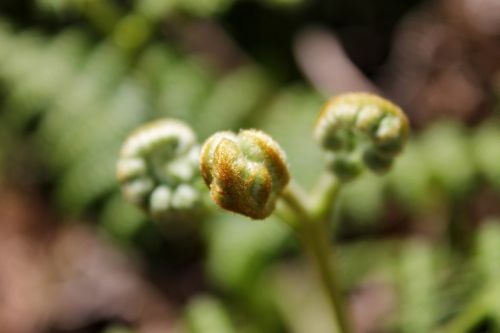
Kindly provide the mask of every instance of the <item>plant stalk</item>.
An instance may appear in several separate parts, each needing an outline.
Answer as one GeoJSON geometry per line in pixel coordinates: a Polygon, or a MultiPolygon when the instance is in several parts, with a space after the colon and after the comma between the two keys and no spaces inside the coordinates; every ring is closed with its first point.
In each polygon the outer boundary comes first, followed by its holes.
{"type": "Polygon", "coordinates": [[[311,260],[319,276],[320,281],[324,289],[332,311],[333,320],[337,324],[339,333],[351,333],[347,313],[344,306],[344,302],[337,276],[335,257],[330,255],[331,253],[327,224],[316,214],[308,207],[306,198],[302,189],[292,182],[282,194],[283,199],[291,209],[295,212],[297,217],[300,221],[299,226],[296,230],[298,233],[304,248],[308,253],[311,260]]]}

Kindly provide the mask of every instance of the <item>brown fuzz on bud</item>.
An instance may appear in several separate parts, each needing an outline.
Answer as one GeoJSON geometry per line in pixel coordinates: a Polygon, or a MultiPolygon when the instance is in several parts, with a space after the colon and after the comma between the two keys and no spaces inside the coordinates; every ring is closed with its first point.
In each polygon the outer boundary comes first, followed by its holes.
{"type": "Polygon", "coordinates": [[[273,212],[277,198],[289,181],[289,174],[284,153],[277,143],[269,136],[263,132],[256,130],[243,130],[236,134],[229,132],[218,132],[205,141],[201,151],[200,162],[201,174],[210,190],[211,196],[215,203],[224,209],[245,215],[254,219],[263,219],[267,217],[273,212]]]}

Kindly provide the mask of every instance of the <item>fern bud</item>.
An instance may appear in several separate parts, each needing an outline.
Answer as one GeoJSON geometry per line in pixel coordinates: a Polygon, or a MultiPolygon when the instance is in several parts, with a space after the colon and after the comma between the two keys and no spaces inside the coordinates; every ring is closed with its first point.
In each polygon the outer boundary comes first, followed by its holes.
{"type": "Polygon", "coordinates": [[[187,212],[196,207],[199,202],[200,198],[196,185],[196,181],[199,177],[198,169],[199,147],[196,141],[196,137],[190,127],[177,120],[168,119],[155,121],[141,127],[132,133],[126,140],[122,148],[117,165],[117,178],[121,185],[122,191],[127,200],[141,207],[157,220],[166,220],[187,212]]]}
{"type": "Polygon", "coordinates": [[[276,142],[269,136],[261,131],[253,130],[243,130],[236,134],[229,132],[219,132],[208,138],[202,148],[200,159],[200,165],[202,177],[209,188],[212,199],[222,208],[245,215],[254,219],[263,219],[269,216],[273,211],[278,197],[289,181],[289,174],[285,154],[276,142]]]}
{"type": "Polygon", "coordinates": [[[343,181],[347,181],[356,178],[362,171],[362,166],[359,162],[359,160],[347,154],[328,154],[327,157],[327,161],[330,168],[333,173],[336,174],[339,179],[343,181]]]}
{"type": "Polygon", "coordinates": [[[390,167],[394,158],[399,154],[407,140],[409,132],[409,126],[407,118],[400,108],[384,98],[368,93],[348,93],[330,99],[323,108],[317,121],[314,131],[315,138],[329,154],[330,166],[333,172],[344,180],[349,180],[358,175],[360,170],[365,166],[375,172],[380,173],[387,171],[390,167]]]}

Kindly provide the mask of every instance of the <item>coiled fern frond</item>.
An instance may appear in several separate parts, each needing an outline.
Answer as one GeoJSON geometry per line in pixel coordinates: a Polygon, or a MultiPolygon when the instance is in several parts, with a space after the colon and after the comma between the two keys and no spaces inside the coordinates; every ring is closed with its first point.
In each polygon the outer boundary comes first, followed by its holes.
{"type": "Polygon", "coordinates": [[[169,220],[176,213],[180,214],[194,209],[200,199],[200,195],[195,187],[198,174],[199,147],[194,132],[186,125],[179,121],[168,119],[153,122],[143,126],[133,132],[126,140],[121,150],[120,157],[117,163],[117,177],[121,184],[123,193],[128,200],[135,204],[140,206],[152,215],[155,220],[169,220]]]}
{"type": "Polygon", "coordinates": [[[370,169],[380,173],[388,170],[395,156],[399,154],[408,138],[409,126],[407,118],[400,108],[389,101],[373,94],[361,93],[350,93],[334,97],[326,103],[318,118],[315,129],[315,137],[325,150],[332,152],[329,156],[332,171],[342,179],[350,179],[357,175],[364,165],[370,169]]]}

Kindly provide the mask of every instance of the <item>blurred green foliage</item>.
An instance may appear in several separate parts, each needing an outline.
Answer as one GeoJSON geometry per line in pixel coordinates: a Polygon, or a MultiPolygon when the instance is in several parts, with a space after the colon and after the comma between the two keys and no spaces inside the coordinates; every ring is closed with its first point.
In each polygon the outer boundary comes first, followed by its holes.
{"type": "MultiPolygon", "coordinates": [[[[33,3],[26,1],[18,5],[31,10],[21,20],[15,10],[10,17],[0,12],[0,179],[39,186],[49,194],[55,208],[64,217],[86,217],[97,222],[97,227],[147,256],[151,253],[148,233],[159,231],[144,215],[122,199],[113,173],[120,146],[129,132],[146,121],[163,117],[179,118],[192,125],[202,140],[217,130],[257,127],[269,132],[286,150],[293,176],[308,187],[312,186],[323,166],[320,150],[312,141],[311,130],[323,98],[305,82],[288,82],[296,73],[289,74],[287,65],[272,67],[273,59],[260,62],[247,59],[237,66],[220,69],[212,66],[202,54],[188,50],[175,32],[188,28],[190,23],[215,21],[239,4],[237,0],[151,0],[122,2],[107,0],[38,0],[33,3]]],[[[473,332],[486,320],[492,320],[490,333],[500,328],[499,278],[500,230],[496,217],[485,222],[470,214],[469,199],[484,189],[500,194],[500,120],[494,116],[473,127],[452,120],[435,123],[416,134],[390,174],[382,178],[367,174],[342,192],[334,224],[341,243],[339,255],[346,291],[376,277],[397,291],[395,315],[382,325],[398,332],[473,332]],[[463,231],[458,238],[453,236],[453,227],[463,231]],[[460,250],[462,243],[470,244],[465,253],[460,250]]],[[[304,323],[321,322],[321,315],[305,311],[302,302],[289,296],[298,282],[300,291],[311,281],[294,260],[296,249],[289,230],[272,219],[263,223],[251,223],[238,216],[214,214],[199,222],[199,232],[206,248],[205,267],[210,292],[218,296],[204,296],[188,302],[186,313],[188,332],[303,332],[304,323]],[[276,268],[276,263],[283,261],[300,270],[276,268]]],[[[247,0],[273,11],[286,12],[304,8],[306,0],[247,0]]],[[[252,54],[266,54],[266,46],[243,44],[250,38],[242,31],[231,31],[252,54]]],[[[322,301],[321,295],[313,294],[306,302],[315,310],[322,301]]],[[[402,2],[392,8],[391,22],[400,16],[402,2]]],[[[363,17],[365,8],[357,1],[358,13],[355,18],[363,17]]],[[[116,327],[105,332],[128,332],[126,328],[116,327]]],[[[334,2],[321,4],[320,8],[334,6],[334,2]]],[[[339,12],[350,12],[339,4],[339,12]]],[[[8,2],[0,7],[13,8],[8,2]]]]}

